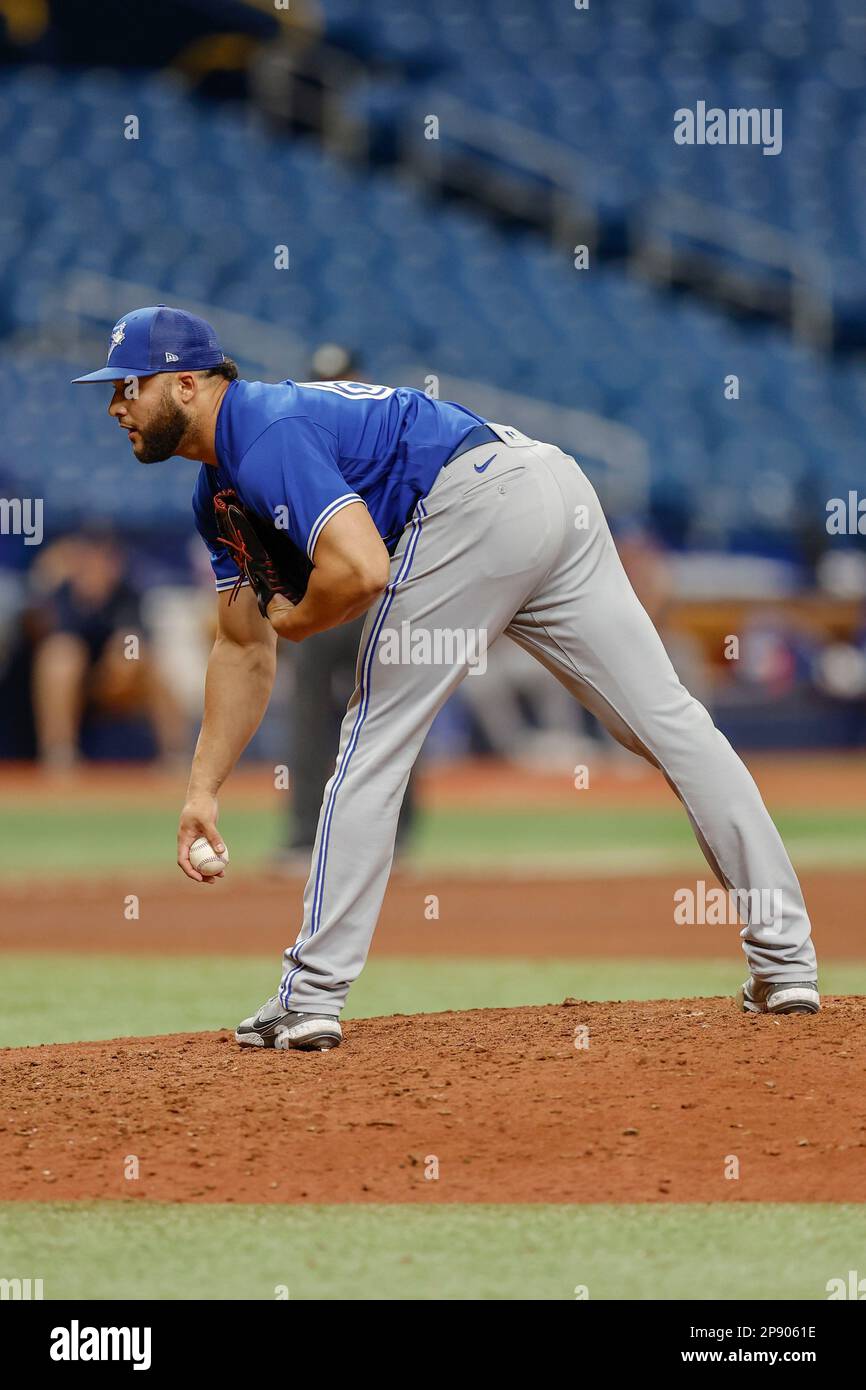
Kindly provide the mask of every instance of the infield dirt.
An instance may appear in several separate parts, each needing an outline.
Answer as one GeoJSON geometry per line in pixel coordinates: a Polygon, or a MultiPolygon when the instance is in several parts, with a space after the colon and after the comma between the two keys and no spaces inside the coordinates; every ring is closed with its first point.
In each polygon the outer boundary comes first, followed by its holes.
{"type": "MultiPolygon", "coordinates": [[[[372,956],[507,957],[649,957],[679,959],[727,958],[742,962],[739,926],[681,926],[673,922],[674,893],[690,880],[682,871],[642,876],[583,878],[472,875],[443,872],[395,875],[390,884],[373,942],[372,956]],[[440,916],[429,921],[424,910],[431,890],[438,895],[440,916]]],[[[117,879],[48,881],[16,887],[0,886],[0,950],[167,956],[212,953],[242,956],[272,952],[276,971],[283,948],[294,939],[302,919],[303,878],[280,879],[240,874],[210,890],[186,880],[177,872],[173,879],[153,878],[141,882],[117,879]],[[140,895],[141,919],[128,921],[123,913],[127,892],[136,890],[140,895]]],[[[820,960],[861,958],[864,951],[858,904],[866,898],[866,871],[821,869],[803,872],[800,877],[813,922],[820,960]]]]}

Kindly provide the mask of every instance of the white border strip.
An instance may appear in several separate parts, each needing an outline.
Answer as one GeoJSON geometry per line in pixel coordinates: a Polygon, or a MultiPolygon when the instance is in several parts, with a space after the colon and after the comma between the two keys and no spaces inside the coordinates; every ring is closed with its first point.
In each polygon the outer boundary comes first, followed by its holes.
{"type": "Polygon", "coordinates": [[[327,522],[340,510],[347,505],[357,502],[367,505],[358,493],[350,493],[342,496],[329,503],[320,514],[311,528],[307,544],[307,554],[312,563],[314,549],[322,529],[327,522]]]}

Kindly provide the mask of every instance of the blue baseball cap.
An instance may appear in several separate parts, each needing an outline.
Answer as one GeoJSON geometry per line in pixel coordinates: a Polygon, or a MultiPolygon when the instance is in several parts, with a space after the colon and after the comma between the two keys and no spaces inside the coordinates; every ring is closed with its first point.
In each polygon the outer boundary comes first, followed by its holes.
{"type": "Polygon", "coordinates": [[[165,372],[204,370],[220,364],[226,359],[214,329],[207,321],[184,311],[161,304],[137,309],[123,316],[112,329],[106,366],[75,379],[72,384],[110,381],[131,376],[143,377],[165,372]]]}

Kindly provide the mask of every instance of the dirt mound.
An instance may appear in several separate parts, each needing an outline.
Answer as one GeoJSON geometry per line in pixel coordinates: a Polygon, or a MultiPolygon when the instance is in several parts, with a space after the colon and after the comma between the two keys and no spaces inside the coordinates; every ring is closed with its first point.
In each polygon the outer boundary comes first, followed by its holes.
{"type": "Polygon", "coordinates": [[[862,1201],[866,1195],[866,1109],[858,1038],[866,1024],[866,999],[830,999],[821,1016],[774,1019],[742,1016],[730,1000],[706,999],[611,1004],[570,1001],[554,1006],[350,1021],[342,1049],[318,1054],[241,1051],[227,1032],[13,1049],[0,1052],[0,1199],[139,1198],[218,1202],[544,1202],[782,1200],[862,1201]]]}

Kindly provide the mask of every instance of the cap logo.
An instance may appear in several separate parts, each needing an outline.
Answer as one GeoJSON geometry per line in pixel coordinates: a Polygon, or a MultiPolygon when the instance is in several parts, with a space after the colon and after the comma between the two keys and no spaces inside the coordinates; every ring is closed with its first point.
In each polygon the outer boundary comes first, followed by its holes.
{"type": "Polygon", "coordinates": [[[175,362],[179,361],[179,355],[166,351],[165,354],[165,362],[175,362]]]}
{"type": "Polygon", "coordinates": [[[110,341],[110,346],[108,354],[109,359],[116,346],[117,347],[125,340],[125,333],[126,323],[123,321],[116,325],[111,334],[110,341]]]}

